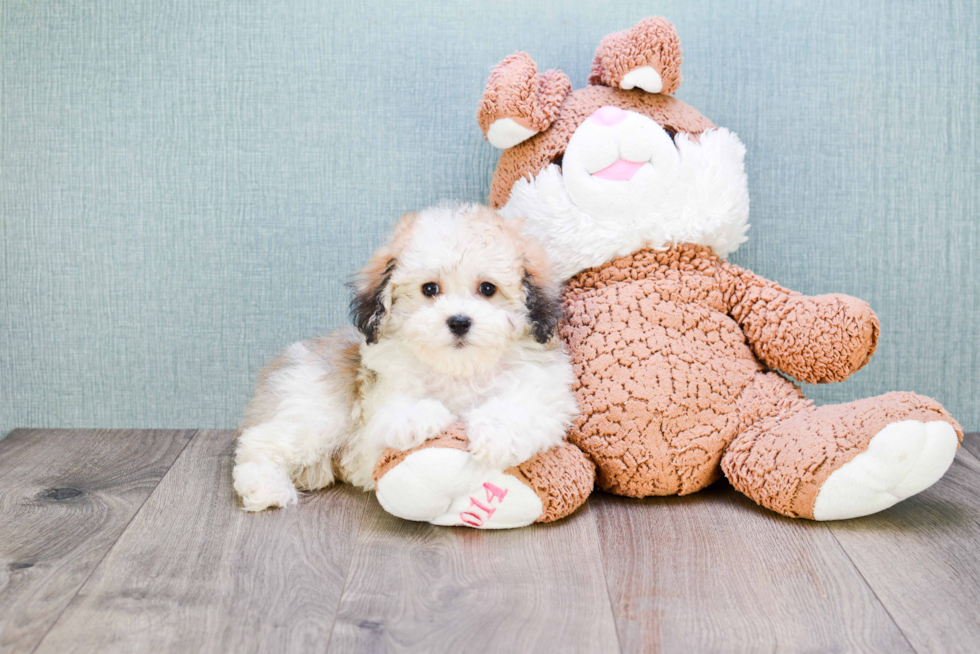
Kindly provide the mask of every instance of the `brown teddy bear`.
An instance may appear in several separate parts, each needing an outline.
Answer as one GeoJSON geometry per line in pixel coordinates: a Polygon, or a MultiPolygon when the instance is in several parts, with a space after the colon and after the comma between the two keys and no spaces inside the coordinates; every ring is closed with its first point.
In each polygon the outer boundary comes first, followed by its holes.
{"type": "MultiPolygon", "coordinates": [[[[937,401],[911,393],[893,393],[839,405],[816,407],[785,374],[809,384],[842,381],[867,363],[875,349],[880,325],[867,303],[846,295],[803,296],[724,261],[746,239],[748,205],[743,146],[735,136],[671,95],[680,83],[681,48],[674,27],[662,18],[649,18],[600,42],[587,87],[576,91],[561,71],[538,72],[529,56],[520,52],[502,61],[492,73],[479,105],[478,123],[492,144],[504,150],[491,183],[490,204],[508,218],[523,218],[528,232],[540,240],[566,284],[564,298],[568,321],[560,332],[574,364],[580,415],[568,437],[590,460],[566,444],[503,473],[532,489],[542,505],[526,500],[508,516],[507,501],[481,486],[479,471],[461,485],[438,471],[438,455],[388,451],[376,468],[375,477],[382,506],[398,516],[431,521],[437,516],[412,509],[417,493],[439,496],[440,524],[511,526],[560,518],[578,507],[589,494],[594,464],[598,489],[632,497],[694,493],[725,475],[736,489],[766,507],[787,516],[823,520],[850,518],[878,512],[932,485],[947,471],[962,438],[962,429],[937,401]],[[447,518],[446,508],[466,505],[473,511],[447,518]]],[[[422,447],[466,450],[464,427],[458,427],[422,447]]]]}

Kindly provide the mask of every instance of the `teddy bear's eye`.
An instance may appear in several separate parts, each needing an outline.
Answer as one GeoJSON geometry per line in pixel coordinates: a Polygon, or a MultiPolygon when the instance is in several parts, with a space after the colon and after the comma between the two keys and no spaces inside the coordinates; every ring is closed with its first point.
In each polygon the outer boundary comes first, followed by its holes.
{"type": "Polygon", "coordinates": [[[433,297],[439,294],[440,289],[438,284],[434,282],[429,282],[422,285],[421,289],[424,296],[429,297],[433,297]]]}
{"type": "Polygon", "coordinates": [[[496,293],[497,287],[493,284],[488,282],[484,282],[480,284],[479,289],[480,294],[488,298],[492,297],[496,293]]]}

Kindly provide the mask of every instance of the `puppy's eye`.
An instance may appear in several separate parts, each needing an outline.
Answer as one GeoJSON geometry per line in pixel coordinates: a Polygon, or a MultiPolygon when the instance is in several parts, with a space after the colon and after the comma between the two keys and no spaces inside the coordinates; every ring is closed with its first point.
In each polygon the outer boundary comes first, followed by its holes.
{"type": "Polygon", "coordinates": [[[430,282],[422,285],[421,289],[424,296],[429,297],[433,297],[439,294],[440,289],[438,284],[434,282],[430,282]]]}
{"type": "Polygon", "coordinates": [[[480,284],[479,289],[480,294],[488,298],[493,296],[496,292],[497,288],[494,284],[488,282],[484,282],[480,284]]]}

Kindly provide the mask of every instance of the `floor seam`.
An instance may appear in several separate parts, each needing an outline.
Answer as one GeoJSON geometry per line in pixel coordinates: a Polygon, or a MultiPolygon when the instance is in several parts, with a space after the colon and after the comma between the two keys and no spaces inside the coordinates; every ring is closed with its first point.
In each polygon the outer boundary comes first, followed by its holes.
{"type": "Polygon", "coordinates": [[[363,524],[366,518],[367,506],[370,500],[371,492],[363,492],[364,498],[362,502],[362,511],[351,552],[348,562],[344,577],[344,583],[342,589],[332,621],[324,651],[325,654],[330,651],[330,646],[336,625],[349,582],[350,575],[354,557],[358,548],[359,538],[363,524]]]}
{"type": "Polygon", "coordinates": [[[594,506],[594,501],[590,499],[587,506],[592,520],[593,530],[593,534],[599,554],[602,577],[603,584],[606,590],[606,597],[617,641],[617,650],[622,654],[623,648],[616,611],[613,602],[606,572],[605,559],[606,556],[598,532],[597,510],[594,506]]]}
{"type": "Polygon", "coordinates": [[[874,589],[850,555],[846,548],[840,541],[830,524],[823,524],[827,531],[831,534],[838,546],[859,576],[885,612],[888,617],[907,643],[912,651],[918,653],[917,649],[911,642],[908,636],[891,613],[883,600],[874,589]]]}
{"type": "Polygon", "coordinates": [[[161,476],[151,492],[146,497],[120,532],[116,539],[81,582],[69,601],[59,613],[48,630],[31,650],[31,654],[35,653],[61,620],[64,614],[74,602],[78,595],[111,552],[115,549],[119,541],[128,530],[135,519],[142,511],[149,500],[158,490],[163,481],[172,471],[177,462],[184,454],[189,444],[199,436],[202,430],[173,430],[177,431],[192,431],[191,437],[187,438],[181,450],[173,460],[166,472],[161,476]]]}

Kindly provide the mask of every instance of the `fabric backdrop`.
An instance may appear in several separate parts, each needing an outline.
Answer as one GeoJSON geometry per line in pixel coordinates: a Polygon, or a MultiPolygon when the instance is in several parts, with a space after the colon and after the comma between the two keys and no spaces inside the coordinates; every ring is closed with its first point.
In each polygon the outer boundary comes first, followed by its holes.
{"type": "Polygon", "coordinates": [[[476,126],[476,105],[492,65],[519,48],[530,53],[541,68],[561,67],[580,88],[601,37],[649,15],[665,15],[678,27],[685,57],[679,97],[738,134],[746,145],[752,207],[750,239],[731,259],[804,294],[843,292],[865,298],[877,312],[883,327],[877,355],[848,382],[804,389],[823,404],[904,388],[939,398],[969,431],[980,429],[980,180],[978,158],[980,111],[980,13],[972,0],[929,3],[627,1],[499,2],[370,1],[0,0],[0,435],[17,426],[234,428],[260,366],[287,344],[346,324],[347,281],[401,213],[446,198],[485,200],[497,155],[476,126]]]}

